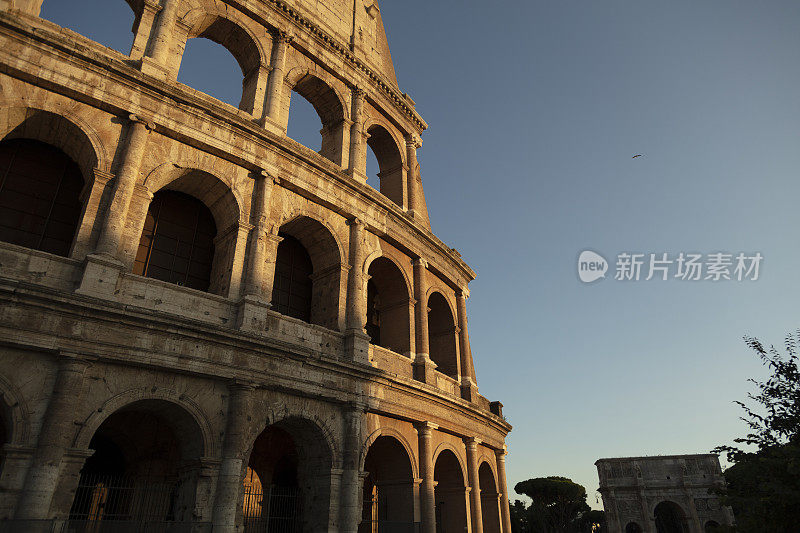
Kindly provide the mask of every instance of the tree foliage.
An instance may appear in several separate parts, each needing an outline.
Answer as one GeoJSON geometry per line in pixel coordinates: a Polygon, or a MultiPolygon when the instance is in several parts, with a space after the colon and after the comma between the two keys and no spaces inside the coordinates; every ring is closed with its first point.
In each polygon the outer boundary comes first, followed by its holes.
{"type": "Polygon", "coordinates": [[[796,530],[800,520],[800,369],[798,365],[798,345],[800,341],[800,329],[793,335],[787,335],[785,342],[786,356],[774,347],[766,348],[757,338],[745,337],[746,344],[757,353],[761,360],[771,371],[771,376],[765,381],[748,380],[757,387],[757,393],[748,393],[748,399],[755,403],[752,407],[742,402],[736,402],[746,413],[741,418],[749,428],[747,435],[733,440],[738,446],[719,446],[713,452],[726,453],[728,461],[734,465],[724,471],[727,487],[721,491],[723,502],[733,508],[739,531],[772,533],[796,530]]]}
{"type": "Polygon", "coordinates": [[[523,502],[516,500],[511,506],[512,529],[513,533],[578,533],[596,531],[605,520],[602,511],[592,511],[586,503],[586,489],[565,477],[552,476],[543,478],[534,478],[518,483],[514,490],[531,498],[532,502],[527,508],[523,502]]]}

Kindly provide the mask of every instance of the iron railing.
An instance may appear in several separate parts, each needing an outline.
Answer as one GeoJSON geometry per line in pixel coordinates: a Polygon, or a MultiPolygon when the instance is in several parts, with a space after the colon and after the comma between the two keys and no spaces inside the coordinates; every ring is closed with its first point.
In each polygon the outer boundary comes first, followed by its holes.
{"type": "Polygon", "coordinates": [[[247,486],[244,493],[243,524],[245,533],[300,533],[302,527],[301,514],[301,498],[300,491],[295,488],[275,486],[271,485],[266,487],[256,486],[247,486]]]}

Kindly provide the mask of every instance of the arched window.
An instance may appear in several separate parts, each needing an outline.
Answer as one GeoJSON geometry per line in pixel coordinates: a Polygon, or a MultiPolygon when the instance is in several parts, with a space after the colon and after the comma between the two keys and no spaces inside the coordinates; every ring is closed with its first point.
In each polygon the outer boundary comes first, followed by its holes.
{"type": "Polygon", "coordinates": [[[279,313],[309,322],[311,318],[312,286],[311,275],[313,271],[312,261],[308,253],[298,239],[286,234],[278,234],[283,240],[278,244],[272,299],[272,308],[279,313]]]}
{"type": "Polygon", "coordinates": [[[129,54],[133,40],[133,34],[131,28],[139,22],[132,9],[135,0],[128,1],[126,6],[126,0],[75,0],[68,2],[61,0],[45,0],[42,6],[41,18],[51,21],[63,27],[68,28],[88,38],[115,50],[125,55],[129,54]],[[91,12],[91,16],[86,15],[91,12]]]}
{"type": "Polygon", "coordinates": [[[178,81],[230,105],[239,108],[243,97],[242,83],[236,80],[242,80],[242,72],[233,55],[223,46],[207,38],[193,38],[187,40],[178,75],[178,81]],[[209,63],[214,65],[213,72],[208,69],[209,63]]]}
{"type": "Polygon", "coordinates": [[[156,193],[149,207],[134,265],[133,273],[207,292],[210,282],[211,268],[214,255],[214,240],[217,231],[214,218],[208,208],[200,201],[186,194],[175,191],[166,190],[156,193]]]}
{"type": "Polygon", "coordinates": [[[312,149],[317,149],[320,154],[336,164],[342,163],[344,125],[344,109],[340,100],[333,89],[317,77],[310,74],[306,74],[294,84],[291,95],[287,133],[291,138],[312,149]],[[313,119],[316,114],[317,120],[313,119]],[[311,106],[313,112],[307,104],[311,106]]]}
{"type": "Polygon", "coordinates": [[[428,302],[428,316],[430,357],[437,365],[437,370],[454,378],[459,375],[455,323],[450,307],[442,294],[435,292],[430,295],[428,302]]]}
{"type": "Polygon", "coordinates": [[[0,142],[0,240],[64,256],[68,255],[77,227],[81,211],[80,193],[83,187],[83,179],[78,165],[59,149],[41,142],[25,139],[16,139],[0,142]]]}
{"type": "MultiPolygon", "coordinates": [[[[377,177],[379,181],[379,191],[403,209],[407,206],[406,174],[404,169],[402,156],[397,144],[391,134],[383,127],[379,125],[373,125],[366,130],[369,136],[367,142],[369,149],[373,152],[378,168],[377,177]]],[[[368,155],[368,171],[371,166],[370,159],[368,155]]],[[[372,175],[368,173],[368,183],[372,175]]]]}
{"type": "Polygon", "coordinates": [[[367,286],[367,330],[371,338],[370,342],[404,355],[410,355],[410,325],[413,319],[413,306],[405,279],[399,267],[392,261],[384,257],[379,257],[370,264],[368,272],[370,279],[367,286]]]}

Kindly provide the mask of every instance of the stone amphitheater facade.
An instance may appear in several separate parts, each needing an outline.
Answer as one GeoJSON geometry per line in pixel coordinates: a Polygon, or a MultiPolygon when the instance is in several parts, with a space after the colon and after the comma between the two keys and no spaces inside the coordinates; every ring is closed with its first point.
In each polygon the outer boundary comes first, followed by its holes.
{"type": "Polygon", "coordinates": [[[370,0],[126,0],[135,15],[131,53],[119,53],[40,17],[42,0],[0,0],[0,445],[0,529],[15,531],[173,531],[510,532],[504,441],[511,427],[502,416],[502,405],[478,394],[467,328],[466,301],[474,271],[431,231],[416,155],[426,125],[396,81],[378,4],[370,0]],[[227,48],[243,71],[242,98],[238,109],[176,81],[187,39],[205,37],[227,48]],[[313,151],[286,136],[292,94],[310,101],[322,121],[321,150],[313,151]],[[366,153],[371,148],[380,165],[380,192],[366,183],[366,153]]]}

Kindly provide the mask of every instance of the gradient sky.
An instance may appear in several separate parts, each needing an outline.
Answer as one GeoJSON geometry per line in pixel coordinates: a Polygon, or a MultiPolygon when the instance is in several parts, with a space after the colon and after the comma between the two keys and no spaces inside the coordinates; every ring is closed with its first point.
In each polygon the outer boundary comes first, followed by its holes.
{"type": "MultiPolygon", "coordinates": [[[[468,305],[472,349],[481,393],[502,403],[514,429],[509,437],[508,486],[532,477],[562,474],[585,486],[594,507],[598,480],[593,462],[600,457],[703,453],[746,432],[734,403],[753,389],[745,380],[767,376],[756,356],[741,341],[746,334],[777,345],[800,325],[798,294],[800,204],[800,2],[794,1],[679,0],[664,2],[542,0],[509,2],[385,0],[380,5],[401,90],[410,94],[428,125],[419,157],[433,230],[478,272],[468,305]],[[576,256],[586,248],[599,252],[613,263],[618,252],[759,252],[764,256],[759,281],[614,281],[613,275],[588,286],[577,280],[576,256]]],[[[44,0],[43,16],[128,53],[133,16],[123,0],[44,0]]],[[[199,39],[190,41],[179,80],[237,105],[242,77],[232,57],[222,48],[199,39]]],[[[293,124],[309,118],[298,102],[292,113],[293,124]]],[[[296,128],[289,132],[298,139],[310,139],[296,128]]]]}

